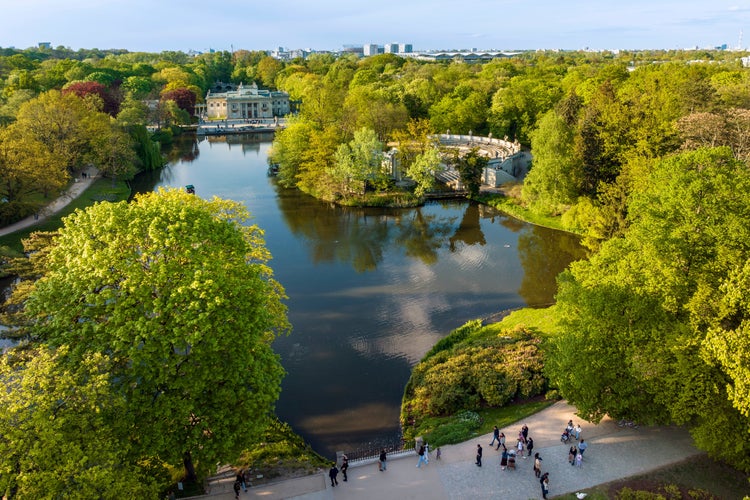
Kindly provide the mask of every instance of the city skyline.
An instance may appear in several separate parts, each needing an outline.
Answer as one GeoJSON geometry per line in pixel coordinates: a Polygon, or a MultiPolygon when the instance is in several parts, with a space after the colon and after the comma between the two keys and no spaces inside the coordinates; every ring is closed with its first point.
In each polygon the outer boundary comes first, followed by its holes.
{"type": "Polygon", "coordinates": [[[516,0],[477,0],[459,5],[442,0],[414,0],[407,2],[384,0],[363,5],[330,0],[307,2],[300,0],[280,0],[274,4],[229,0],[217,7],[194,0],[151,2],[143,0],[29,0],[23,2],[0,0],[3,4],[3,19],[0,23],[0,46],[23,49],[48,41],[52,47],[115,49],[152,52],[168,50],[268,50],[280,47],[337,50],[344,45],[386,44],[391,42],[412,44],[415,51],[472,49],[487,50],[550,49],[578,50],[709,48],[726,44],[729,48],[748,47],[741,34],[750,23],[750,7],[735,0],[698,1],[694,0],[632,1],[625,4],[610,1],[578,0],[567,2],[541,0],[533,3],[516,0]]]}

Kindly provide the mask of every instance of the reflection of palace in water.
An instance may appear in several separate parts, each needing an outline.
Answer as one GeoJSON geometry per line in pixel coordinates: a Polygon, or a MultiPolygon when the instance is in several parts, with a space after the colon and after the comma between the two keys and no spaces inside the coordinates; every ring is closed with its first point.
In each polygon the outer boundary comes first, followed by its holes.
{"type": "Polygon", "coordinates": [[[253,151],[258,152],[262,143],[266,143],[273,140],[274,132],[259,132],[257,133],[239,133],[223,135],[208,135],[203,137],[210,145],[215,144],[228,144],[230,148],[239,146],[243,152],[253,151]]]}

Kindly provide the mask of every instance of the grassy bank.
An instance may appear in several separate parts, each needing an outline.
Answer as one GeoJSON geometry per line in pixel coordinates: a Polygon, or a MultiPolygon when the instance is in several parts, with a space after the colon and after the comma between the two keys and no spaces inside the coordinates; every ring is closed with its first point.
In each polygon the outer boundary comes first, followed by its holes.
{"type": "Polygon", "coordinates": [[[480,195],[474,199],[479,202],[493,207],[517,219],[533,224],[562,231],[571,232],[575,232],[563,226],[560,217],[547,216],[535,213],[519,205],[515,199],[501,194],[488,194],[480,195]]]}

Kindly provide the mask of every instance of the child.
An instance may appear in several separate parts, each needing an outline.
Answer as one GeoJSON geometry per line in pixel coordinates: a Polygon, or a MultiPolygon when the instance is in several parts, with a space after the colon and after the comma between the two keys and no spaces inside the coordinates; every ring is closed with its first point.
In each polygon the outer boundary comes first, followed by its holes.
{"type": "Polygon", "coordinates": [[[440,460],[441,458],[441,450],[439,446],[436,450],[436,460],[440,460]]]}

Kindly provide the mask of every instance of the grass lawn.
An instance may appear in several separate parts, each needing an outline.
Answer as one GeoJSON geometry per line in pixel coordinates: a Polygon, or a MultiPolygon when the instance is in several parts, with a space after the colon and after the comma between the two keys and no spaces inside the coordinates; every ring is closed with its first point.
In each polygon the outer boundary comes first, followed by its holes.
{"type": "Polygon", "coordinates": [[[21,240],[28,237],[31,233],[41,231],[54,231],[62,227],[62,218],[72,213],[78,209],[82,209],[101,201],[115,202],[128,199],[131,190],[124,181],[119,181],[113,184],[111,179],[97,178],[88,189],[78,197],[74,199],[58,213],[35,225],[5,236],[0,237],[0,250],[5,247],[12,252],[22,253],[23,249],[21,240]]]}
{"type": "Polygon", "coordinates": [[[477,427],[467,425],[461,421],[461,414],[443,417],[429,417],[420,422],[419,426],[414,435],[421,435],[431,445],[431,449],[444,445],[460,443],[478,436],[492,432],[493,426],[496,425],[501,428],[522,420],[540,411],[555,402],[539,399],[535,400],[512,404],[497,408],[491,408],[481,409],[476,412],[481,418],[481,424],[477,427]]]}
{"type": "Polygon", "coordinates": [[[491,206],[520,220],[544,227],[569,232],[573,232],[568,228],[564,228],[560,217],[547,216],[534,213],[518,204],[515,199],[498,194],[482,194],[476,198],[477,201],[491,206]]]}

